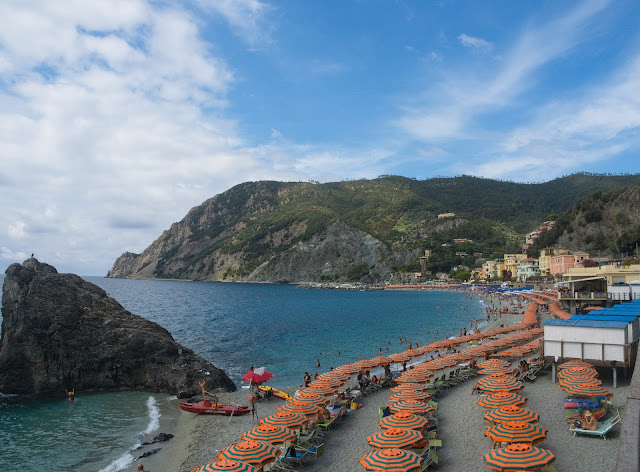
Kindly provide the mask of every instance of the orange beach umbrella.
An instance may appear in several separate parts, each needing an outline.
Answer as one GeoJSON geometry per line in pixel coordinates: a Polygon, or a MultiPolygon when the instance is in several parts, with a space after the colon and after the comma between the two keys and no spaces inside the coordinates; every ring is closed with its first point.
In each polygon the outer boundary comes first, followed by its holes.
{"type": "Polygon", "coordinates": [[[261,419],[261,423],[284,427],[292,429],[299,429],[310,420],[306,416],[301,414],[293,413],[286,411],[279,411],[274,414],[268,416],[261,419]]]}
{"type": "Polygon", "coordinates": [[[392,401],[413,400],[426,401],[430,399],[432,395],[425,392],[409,391],[398,392],[393,394],[388,400],[392,401]]]}
{"type": "Polygon", "coordinates": [[[412,391],[418,391],[425,390],[429,388],[426,384],[422,383],[402,383],[390,389],[391,392],[412,391]]]}
{"type": "Polygon", "coordinates": [[[489,453],[484,455],[483,459],[488,467],[495,470],[507,472],[520,471],[531,471],[543,469],[551,464],[555,460],[555,456],[548,450],[535,447],[528,444],[511,444],[505,448],[493,450],[489,453]]]}
{"type": "Polygon", "coordinates": [[[515,405],[506,405],[493,410],[492,410],[484,415],[484,419],[495,423],[500,422],[520,421],[531,422],[539,422],[539,414],[529,410],[527,410],[515,405]]]}
{"type": "Polygon", "coordinates": [[[313,416],[317,414],[322,408],[316,404],[312,404],[295,400],[289,400],[282,406],[278,407],[278,411],[283,411],[300,414],[306,416],[313,416]]]}
{"type": "Polygon", "coordinates": [[[386,429],[390,428],[413,429],[418,430],[422,429],[429,424],[429,420],[426,417],[417,415],[407,412],[399,412],[388,416],[387,416],[379,420],[379,424],[381,428],[386,429]]]}
{"type": "Polygon", "coordinates": [[[486,431],[484,435],[496,442],[523,443],[530,444],[536,444],[547,439],[547,430],[543,429],[539,426],[523,421],[510,421],[512,422],[497,423],[486,431]]]}
{"type": "Polygon", "coordinates": [[[513,405],[520,406],[525,404],[527,399],[523,396],[512,392],[499,391],[486,396],[477,403],[479,405],[485,408],[495,409],[508,405],[513,405]]]}
{"type": "Polygon", "coordinates": [[[387,405],[392,413],[396,413],[404,411],[416,414],[431,414],[436,410],[426,403],[420,401],[410,400],[402,400],[404,401],[392,402],[387,405]]]}
{"type": "Polygon", "coordinates": [[[297,437],[296,433],[291,429],[270,424],[263,423],[242,434],[242,439],[248,440],[261,441],[274,444],[281,444],[297,437]]]}
{"type": "Polygon", "coordinates": [[[367,437],[367,440],[370,446],[380,449],[385,448],[407,448],[415,444],[423,439],[422,433],[411,429],[390,428],[367,437]]]}
{"type": "Polygon", "coordinates": [[[220,460],[214,461],[206,465],[196,468],[194,472],[257,472],[260,470],[247,463],[241,461],[222,459],[224,460],[220,460]]]}
{"type": "Polygon", "coordinates": [[[412,452],[395,448],[390,449],[380,449],[363,455],[359,462],[368,470],[377,471],[410,472],[416,472],[420,470],[423,460],[419,455],[412,452]]]}
{"type": "Polygon", "coordinates": [[[220,451],[217,458],[245,462],[260,468],[269,463],[274,462],[277,457],[281,454],[280,448],[269,443],[257,441],[243,441],[236,444],[233,444],[220,451]]]}

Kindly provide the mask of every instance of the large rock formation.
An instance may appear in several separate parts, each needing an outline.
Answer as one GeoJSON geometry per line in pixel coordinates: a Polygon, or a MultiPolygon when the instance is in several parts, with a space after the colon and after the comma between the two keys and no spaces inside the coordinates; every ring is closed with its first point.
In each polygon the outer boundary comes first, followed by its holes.
{"type": "Polygon", "coordinates": [[[12,264],[5,273],[2,302],[2,324],[0,348],[0,392],[18,394],[59,394],[74,387],[78,391],[108,391],[138,389],[176,394],[182,397],[192,396],[200,392],[199,381],[207,380],[207,390],[220,389],[232,391],[237,388],[224,372],[186,348],[176,343],[168,331],[157,324],[128,312],[102,289],[73,274],[59,274],[54,267],[31,258],[21,264],[12,264]]]}

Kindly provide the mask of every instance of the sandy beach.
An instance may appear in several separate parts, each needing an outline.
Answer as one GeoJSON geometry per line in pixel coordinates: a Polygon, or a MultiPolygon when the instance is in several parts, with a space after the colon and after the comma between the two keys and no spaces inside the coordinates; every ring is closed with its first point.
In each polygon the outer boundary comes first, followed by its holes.
{"type": "MultiPolygon", "coordinates": [[[[527,407],[541,415],[540,425],[548,431],[548,439],[538,446],[548,449],[556,455],[555,466],[558,472],[588,470],[594,472],[614,470],[620,427],[608,433],[606,441],[595,437],[578,436],[574,437],[565,421],[563,405],[564,393],[552,380],[551,371],[547,371],[532,381],[527,381],[522,392],[528,399],[527,407]]],[[[486,427],[483,415],[488,411],[476,404],[482,396],[470,394],[475,381],[471,379],[439,394],[437,415],[443,447],[438,450],[440,471],[488,471],[481,457],[491,449],[491,441],[483,435],[486,427]]],[[[206,464],[215,458],[220,449],[240,440],[241,434],[259,423],[249,415],[233,418],[218,416],[200,416],[183,412],[175,425],[174,439],[162,445],[162,451],[141,461],[150,472],[192,472],[197,466],[206,464]]],[[[380,430],[378,408],[388,403],[389,389],[384,389],[368,395],[361,400],[363,407],[350,413],[334,428],[326,433],[324,454],[319,459],[310,459],[295,469],[306,472],[334,471],[339,472],[361,472],[365,470],[358,462],[361,456],[370,450],[366,437],[380,430]]],[[[613,389],[610,369],[600,369],[600,378],[605,386],[615,394],[612,400],[614,408],[620,408],[623,416],[630,378],[624,378],[619,370],[618,388],[613,389]]],[[[266,416],[276,412],[283,400],[271,397],[258,403],[258,416],[266,416]]],[[[503,324],[514,325],[522,319],[522,315],[504,315],[482,330],[503,324]]],[[[244,389],[241,393],[221,394],[221,401],[247,403],[248,392],[244,389]]],[[[127,470],[136,471],[135,463],[127,470]]],[[[544,319],[547,315],[541,313],[539,318],[544,319]]],[[[496,301],[497,308],[503,306],[496,301]]]]}

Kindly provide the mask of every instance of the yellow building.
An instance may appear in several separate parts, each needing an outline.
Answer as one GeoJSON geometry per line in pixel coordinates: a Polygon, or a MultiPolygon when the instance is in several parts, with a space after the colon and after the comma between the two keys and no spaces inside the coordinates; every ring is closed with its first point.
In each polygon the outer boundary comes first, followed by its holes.
{"type": "Polygon", "coordinates": [[[504,263],[506,272],[511,272],[511,276],[514,278],[516,277],[517,267],[519,263],[527,257],[526,254],[504,254],[504,263]]]}
{"type": "Polygon", "coordinates": [[[540,251],[539,265],[540,272],[542,276],[547,276],[551,275],[550,271],[551,261],[551,257],[560,253],[565,252],[565,249],[557,248],[545,248],[540,251]]]}
{"type": "Polygon", "coordinates": [[[571,268],[564,276],[566,280],[571,281],[593,277],[605,277],[607,285],[630,283],[630,282],[640,280],[640,264],[633,264],[628,266],[620,267],[615,264],[598,267],[580,268],[571,268]]]}

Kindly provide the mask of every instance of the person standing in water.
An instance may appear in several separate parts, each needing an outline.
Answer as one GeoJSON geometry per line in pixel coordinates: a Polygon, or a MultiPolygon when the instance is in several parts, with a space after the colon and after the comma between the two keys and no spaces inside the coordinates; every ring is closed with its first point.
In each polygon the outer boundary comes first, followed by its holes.
{"type": "Polygon", "coordinates": [[[74,389],[73,387],[71,391],[67,391],[65,390],[67,396],[69,401],[74,401],[75,397],[75,394],[74,389]]]}

